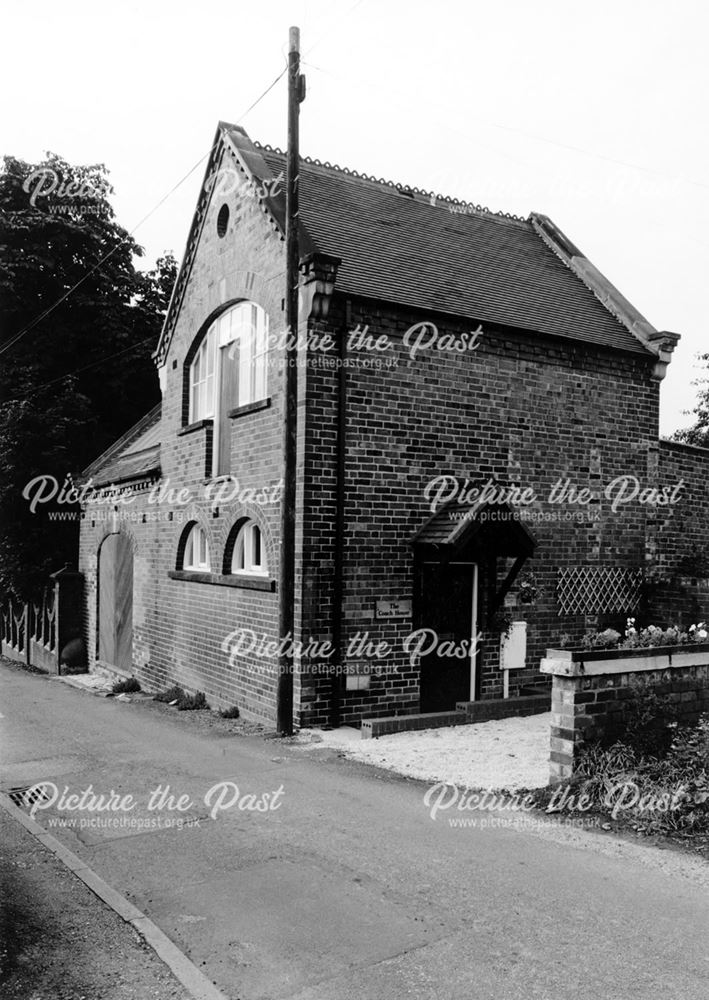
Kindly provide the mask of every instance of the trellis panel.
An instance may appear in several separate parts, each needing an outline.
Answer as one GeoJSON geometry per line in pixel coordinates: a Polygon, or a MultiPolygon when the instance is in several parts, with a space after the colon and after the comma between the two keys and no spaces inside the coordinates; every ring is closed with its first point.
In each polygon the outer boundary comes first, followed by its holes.
{"type": "Polygon", "coordinates": [[[632,570],[615,567],[583,566],[560,568],[557,586],[557,596],[559,607],[559,615],[625,613],[635,611],[640,601],[643,575],[641,569],[632,570]]]}

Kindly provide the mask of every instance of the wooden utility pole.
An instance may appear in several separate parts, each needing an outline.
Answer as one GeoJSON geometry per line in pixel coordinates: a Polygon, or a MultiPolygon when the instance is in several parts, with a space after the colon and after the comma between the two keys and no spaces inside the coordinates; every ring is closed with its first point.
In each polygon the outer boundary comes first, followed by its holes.
{"type": "Polygon", "coordinates": [[[299,288],[299,106],[304,97],[305,78],[300,74],[300,28],[291,27],[289,33],[288,72],[288,124],[286,176],[286,327],[288,332],[285,354],[283,422],[284,486],[281,511],[279,599],[279,639],[282,649],[289,649],[279,655],[277,690],[277,732],[282,735],[290,735],[293,730],[293,675],[294,665],[292,653],[294,634],[295,570],[296,463],[297,457],[297,384],[299,288]],[[282,641],[290,634],[291,642],[282,641]]]}

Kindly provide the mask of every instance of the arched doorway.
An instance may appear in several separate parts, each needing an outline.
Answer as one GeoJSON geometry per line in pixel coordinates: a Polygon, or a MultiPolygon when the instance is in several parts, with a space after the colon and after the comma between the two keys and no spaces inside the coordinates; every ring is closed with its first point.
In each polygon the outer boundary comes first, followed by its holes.
{"type": "Polygon", "coordinates": [[[133,585],[133,550],[129,539],[123,532],[107,535],[100,548],[98,562],[98,660],[130,674],[133,670],[132,655],[133,585]]]}

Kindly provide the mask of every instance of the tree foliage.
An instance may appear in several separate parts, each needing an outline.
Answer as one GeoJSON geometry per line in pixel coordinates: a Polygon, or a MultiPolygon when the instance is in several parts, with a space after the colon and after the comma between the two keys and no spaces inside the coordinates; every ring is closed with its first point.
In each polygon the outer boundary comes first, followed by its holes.
{"type": "Polygon", "coordinates": [[[108,197],[112,191],[104,165],[74,166],[52,153],[42,163],[32,164],[7,156],[0,177],[0,352],[0,451],[4,472],[0,486],[0,594],[33,595],[45,581],[48,573],[77,558],[78,522],[49,520],[49,504],[33,514],[22,490],[36,476],[52,476],[62,485],[68,475],[75,475],[159,401],[159,386],[151,355],[155,348],[176,273],[174,257],[163,256],[152,271],[140,272],[134,264],[144,251],[116,221],[108,197]]]}
{"type": "MultiPolygon", "coordinates": [[[[676,431],[672,436],[673,440],[687,444],[704,447],[709,447],[709,378],[705,376],[696,380],[694,384],[700,388],[696,405],[691,412],[695,417],[695,424],[691,427],[676,431]]],[[[709,353],[701,354],[698,359],[705,367],[709,366],[709,353]]]]}

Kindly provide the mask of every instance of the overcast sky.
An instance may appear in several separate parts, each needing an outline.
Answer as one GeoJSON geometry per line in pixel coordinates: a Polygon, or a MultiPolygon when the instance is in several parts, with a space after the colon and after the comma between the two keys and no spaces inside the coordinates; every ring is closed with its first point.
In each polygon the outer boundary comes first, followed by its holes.
{"type": "MultiPolygon", "coordinates": [[[[301,152],[367,173],[525,216],[532,210],[547,214],[656,326],[683,335],[662,388],[662,433],[693,423],[683,412],[694,404],[697,352],[708,350],[706,308],[709,237],[708,8],[701,0],[595,0],[594,4],[554,0],[436,0],[266,0],[260,3],[231,0],[108,2],[2,0],[2,106],[0,113],[2,151],[32,161],[50,149],[74,163],[104,162],[110,170],[118,221],[131,231],[209,150],[218,119],[242,123],[253,138],[284,147],[286,131],[286,85],[284,77],[250,113],[243,115],[284,67],[289,25],[300,25],[309,95],[301,108],[301,152]]],[[[168,248],[181,258],[204,166],[203,162],[135,233],[149,263],[168,248]]]]}

